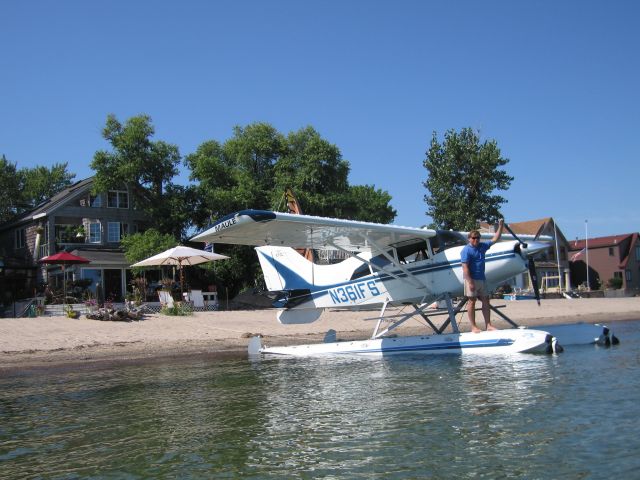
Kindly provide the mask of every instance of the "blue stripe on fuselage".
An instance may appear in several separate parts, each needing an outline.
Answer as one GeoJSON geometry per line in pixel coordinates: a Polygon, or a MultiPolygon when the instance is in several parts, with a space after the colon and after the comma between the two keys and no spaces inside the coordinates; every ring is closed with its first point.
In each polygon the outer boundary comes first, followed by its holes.
{"type": "MultiPolygon", "coordinates": [[[[319,287],[309,283],[298,274],[274,259],[273,257],[261,253],[278,272],[285,281],[284,289],[309,289],[311,299],[319,299],[329,294],[335,305],[346,304],[374,296],[379,295],[380,290],[374,285],[378,282],[387,281],[395,277],[388,273],[379,272],[347,281],[319,287]]],[[[411,267],[407,268],[412,275],[422,275],[426,273],[433,273],[444,270],[458,268],[462,265],[460,259],[449,262],[445,261],[411,267]]],[[[486,256],[486,263],[515,257],[515,253],[511,251],[491,254],[486,256]]],[[[396,277],[403,278],[408,275],[400,270],[394,270],[393,273],[396,277]]]]}

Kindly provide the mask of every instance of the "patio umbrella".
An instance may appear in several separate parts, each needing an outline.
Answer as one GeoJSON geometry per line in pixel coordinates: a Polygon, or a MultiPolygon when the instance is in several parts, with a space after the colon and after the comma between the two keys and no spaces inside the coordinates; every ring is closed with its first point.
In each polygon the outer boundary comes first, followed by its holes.
{"type": "Polygon", "coordinates": [[[183,292],[184,288],[183,265],[196,265],[212,261],[228,259],[229,257],[227,256],[193,248],[184,246],[176,246],[163,252],[131,265],[133,267],[157,266],[170,265],[175,265],[179,266],[181,290],[183,292]]]}
{"type": "Polygon", "coordinates": [[[91,263],[88,259],[78,256],[77,256],[65,251],[63,251],[52,255],[46,256],[39,260],[39,263],[50,264],[54,264],[61,265],[62,270],[63,274],[63,305],[66,305],[66,283],[65,266],[68,265],[91,263]]]}

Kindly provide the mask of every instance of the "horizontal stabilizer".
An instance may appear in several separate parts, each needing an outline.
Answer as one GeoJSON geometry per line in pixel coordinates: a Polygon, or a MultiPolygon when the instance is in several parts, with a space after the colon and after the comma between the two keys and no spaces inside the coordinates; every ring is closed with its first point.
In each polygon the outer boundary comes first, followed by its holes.
{"type": "Polygon", "coordinates": [[[306,324],[311,323],[317,320],[320,316],[322,312],[322,309],[305,309],[303,310],[280,310],[277,315],[278,321],[282,324],[306,324]]]}
{"type": "Polygon", "coordinates": [[[284,290],[264,292],[264,295],[273,300],[272,306],[276,308],[292,308],[309,299],[310,291],[309,289],[292,289],[290,290],[284,290]]]}

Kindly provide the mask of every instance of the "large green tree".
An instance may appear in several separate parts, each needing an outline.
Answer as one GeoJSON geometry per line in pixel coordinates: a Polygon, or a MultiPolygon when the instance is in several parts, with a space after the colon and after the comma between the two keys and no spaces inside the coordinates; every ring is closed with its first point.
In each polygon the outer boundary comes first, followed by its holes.
{"type": "Polygon", "coordinates": [[[76,174],[67,172],[67,163],[55,164],[51,167],[38,166],[31,168],[18,169],[16,164],[8,161],[4,155],[0,159],[0,222],[8,221],[23,213],[31,210],[44,201],[52,197],[70,185],[76,174]]]}
{"type": "Polygon", "coordinates": [[[493,223],[501,217],[500,206],[508,201],[495,192],[508,189],[513,179],[502,168],[510,161],[502,156],[495,140],[491,140],[480,143],[479,135],[470,128],[465,128],[458,132],[449,129],[444,135],[444,140],[441,144],[435,131],[433,134],[430,146],[423,164],[429,174],[423,184],[429,192],[423,197],[429,208],[426,213],[433,218],[433,227],[444,229],[469,230],[477,227],[481,219],[493,223]]]}
{"type": "Polygon", "coordinates": [[[22,197],[25,202],[33,207],[51,198],[58,193],[72,184],[76,175],[67,171],[68,162],[61,163],[55,163],[52,167],[39,166],[22,169],[20,171],[23,188],[22,191],[22,197]]]}
{"type": "Polygon", "coordinates": [[[8,161],[4,155],[0,159],[0,223],[8,221],[15,217],[19,210],[20,206],[20,177],[17,172],[17,165],[8,161]]]}
{"type": "Polygon", "coordinates": [[[213,140],[205,142],[199,146],[196,152],[186,157],[185,162],[191,171],[190,179],[196,182],[196,198],[200,201],[195,213],[195,223],[200,226],[231,212],[248,208],[259,209],[270,208],[273,186],[274,166],[277,160],[282,157],[285,150],[285,138],[270,125],[263,123],[255,123],[245,127],[235,127],[233,131],[234,135],[223,144],[213,140]]]}
{"type": "Polygon", "coordinates": [[[177,146],[163,141],[152,141],[155,131],[149,116],[141,115],[130,118],[123,124],[113,115],[109,115],[102,135],[113,146],[111,151],[97,151],[90,166],[95,172],[94,191],[105,191],[129,186],[135,207],[147,212],[160,232],[169,234],[179,238],[183,238],[190,223],[189,211],[193,208],[186,203],[186,189],[174,184],[173,179],[177,175],[181,158],[177,146]]]}
{"type": "Polygon", "coordinates": [[[178,240],[170,234],[163,234],[154,228],[150,228],[141,233],[126,235],[121,239],[121,246],[123,247],[125,257],[130,264],[136,263],[140,261],[162,252],[170,248],[174,247],[178,244],[178,240]]]}

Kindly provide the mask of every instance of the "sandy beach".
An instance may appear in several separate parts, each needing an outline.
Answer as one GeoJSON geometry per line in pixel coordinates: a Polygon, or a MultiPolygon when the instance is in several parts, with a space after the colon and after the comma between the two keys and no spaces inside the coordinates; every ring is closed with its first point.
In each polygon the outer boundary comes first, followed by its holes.
{"type": "MultiPolygon", "coordinates": [[[[261,334],[268,345],[287,345],[322,341],[325,331],[335,329],[339,339],[368,338],[375,324],[376,310],[353,312],[326,310],[317,322],[304,325],[282,325],[277,322],[275,309],[250,311],[197,312],[190,316],[180,317],[146,314],[144,320],[131,322],[111,322],[61,317],[12,318],[0,319],[0,372],[42,367],[68,365],[76,366],[94,364],[98,362],[134,362],[199,355],[215,357],[228,356],[245,356],[249,336],[261,334]]],[[[533,301],[492,301],[495,306],[505,305],[499,310],[521,325],[533,327],[543,325],[584,322],[606,324],[622,320],[640,319],[640,296],[631,298],[567,299],[543,300],[540,307],[533,301]]],[[[401,334],[428,333],[423,324],[413,318],[395,331],[401,334]]],[[[469,324],[465,313],[457,316],[461,331],[469,331],[469,324]]],[[[509,328],[508,324],[493,313],[492,319],[497,328],[509,328]]],[[[436,316],[431,319],[438,322],[444,321],[444,316],[436,316]]],[[[479,311],[479,326],[485,325],[479,311]]]]}

